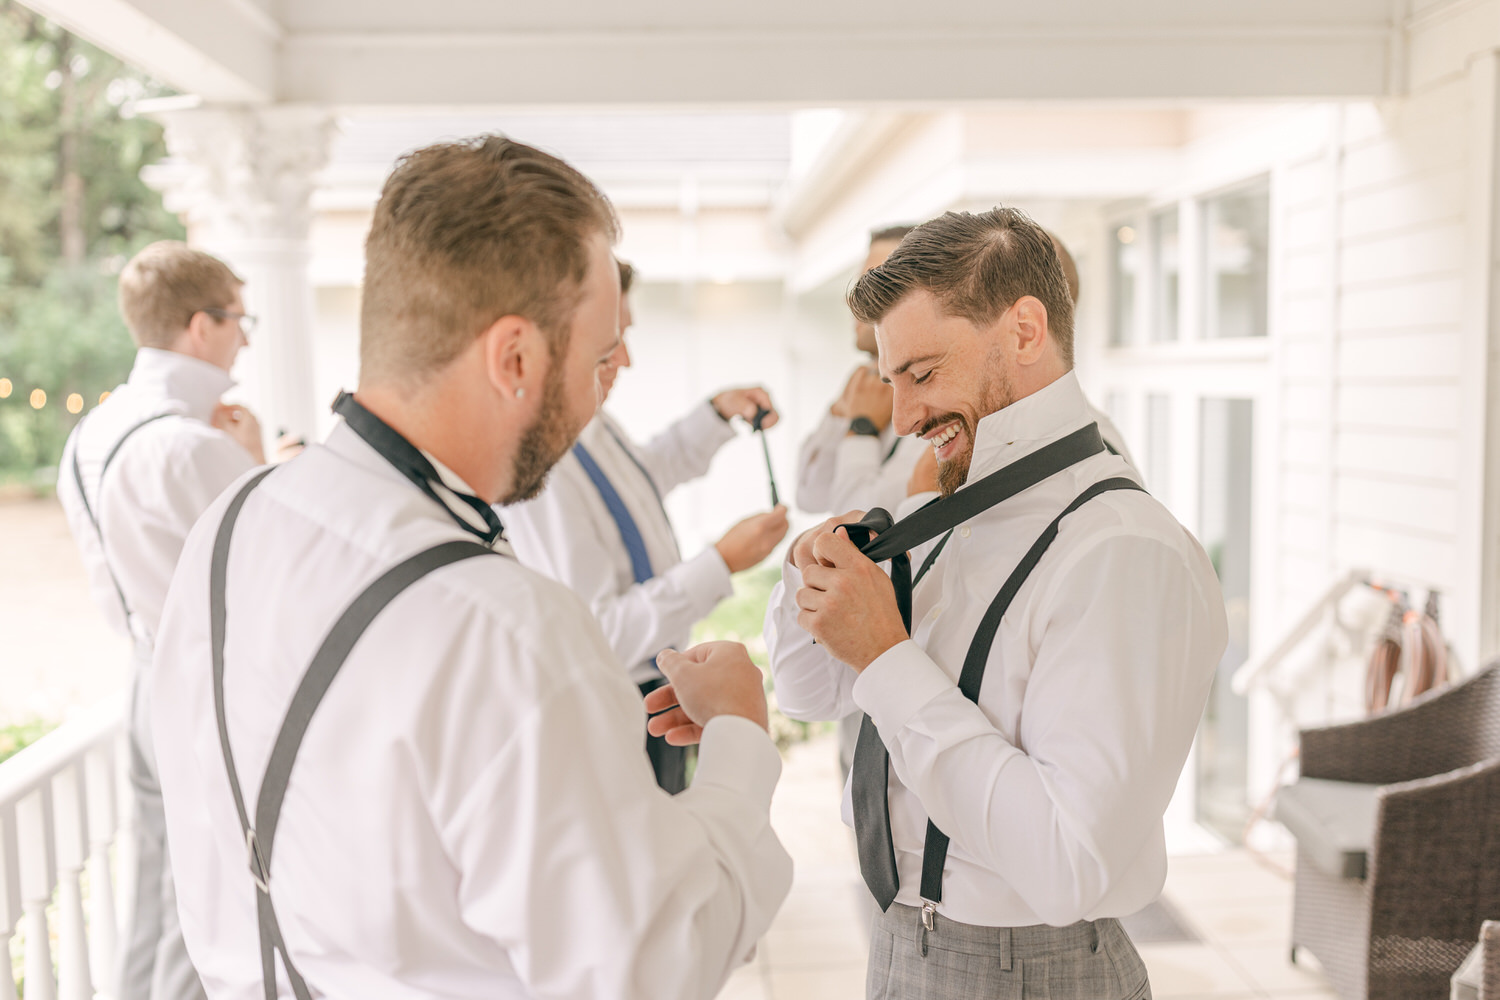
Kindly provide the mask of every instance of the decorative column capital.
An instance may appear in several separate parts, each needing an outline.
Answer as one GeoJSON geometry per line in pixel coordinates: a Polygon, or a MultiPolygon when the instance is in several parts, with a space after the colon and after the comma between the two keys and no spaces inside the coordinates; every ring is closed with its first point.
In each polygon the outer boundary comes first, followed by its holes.
{"type": "Polygon", "coordinates": [[[210,246],[250,239],[306,240],[311,223],[310,199],[318,172],[327,164],[337,127],[333,115],[325,109],[300,106],[241,107],[226,106],[154,111],[151,116],[163,124],[169,158],[142,171],[147,184],[162,193],[165,208],[183,215],[197,243],[210,246]]]}

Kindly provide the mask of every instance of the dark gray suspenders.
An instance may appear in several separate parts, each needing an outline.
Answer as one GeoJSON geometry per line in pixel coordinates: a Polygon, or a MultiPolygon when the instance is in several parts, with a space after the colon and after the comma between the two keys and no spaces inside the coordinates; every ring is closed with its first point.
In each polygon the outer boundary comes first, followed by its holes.
{"type": "MultiPolygon", "coordinates": [[[[72,474],[85,511],[99,541],[101,558],[121,605],[127,629],[130,630],[131,611],[118,579],[109,561],[99,520],[89,499],[84,484],[78,454],[82,439],[80,422],[72,453],[72,474]]],[[[99,476],[99,491],[102,498],[105,474],[126,441],[140,429],[158,420],[179,414],[168,412],[154,415],[130,427],[115,443],[104,459],[99,476]]]]}
{"type": "Polygon", "coordinates": [[[220,744],[255,886],[264,989],[267,1000],[277,1000],[276,955],[280,956],[296,1000],[312,1000],[306,983],[291,961],[270,897],[271,863],[275,836],[291,770],[313,715],[357,642],[378,614],[407,588],[438,568],[478,556],[499,554],[481,542],[465,540],[445,542],[422,551],[395,565],[370,584],[342,613],[324,639],[295,692],[274,743],[256,803],[255,822],[251,824],[229,742],[224,695],[225,592],[230,544],[234,526],[248,496],[272,470],[268,468],[249,479],[228,505],[215,539],[211,567],[210,594],[213,693],[220,744]]]}
{"type": "MultiPolygon", "coordinates": [[[[990,652],[1002,619],[1019,591],[1056,537],[1062,520],[1101,493],[1119,490],[1145,491],[1141,485],[1130,479],[1121,477],[1100,481],[1087,488],[1054,519],[1036,540],[1012,572],[986,611],[967,651],[958,684],[961,693],[970,701],[977,704],[990,652]]],[[[925,837],[920,895],[924,902],[924,922],[931,931],[931,916],[942,897],[942,878],[950,839],[929,820],[925,837]]]]}

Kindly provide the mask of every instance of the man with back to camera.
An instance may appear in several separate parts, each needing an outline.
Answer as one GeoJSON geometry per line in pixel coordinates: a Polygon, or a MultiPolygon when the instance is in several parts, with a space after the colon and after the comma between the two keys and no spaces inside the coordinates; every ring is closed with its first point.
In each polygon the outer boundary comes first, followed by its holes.
{"type": "MultiPolygon", "coordinates": [[[[683,560],[663,500],[677,486],[705,474],[716,451],[735,436],[730,421],[735,415],[751,422],[761,410],[767,411],[762,426],[771,427],[778,418],[768,394],[759,386],[724,390],[697,406],[643,446],[637,446],[603,409],[620,370],[633,365],[624,337],[633,320],[628,297],[635,274],[630,264],[620,262],[620,341],[600,375],[601,409],[550,474],[546,488],[536,497],[504,509],[508,537],[520,561],[570,587],[588,602],[610,644],[643,696],[666,683],[654,657],[664,647],[683,648],[693,625],[733,593],[730,574],[757,566],[785,536],[788,525],[784,506],[746,518],[692,560],[683,560]]],[[[687,749],[647,734],[647,750],[660,787],[674,794],[686,787],[687,749]]]]}
{"type": "Polygon", "coordinates": [[[712,644],[659,658],[703,735],[695,784],[676,798],[659,791],[641,746],[644,707],[584,604],[570,590],[516,563],[492,505],[530,498],[596,411],[598,379],[618,345],[619,276],[610,248],[618,226],[607,199],[571,166],[528,146],[494,136],[424,148],[402,158],[385,184],[367,240],[358,391],[336,401],[341,420],[325,441],[268,475],[245,477],[206,513],[188,542],[168,600],[154,664],[155,732],[185,938],[212,1000],[275,997],[266,967],[295,998],[709,998],[748,954],[790,888],[790,860],[769,826],[768,810],[781,761],[767,734],[762,676],[739,644],[712,644]]]}
{"type": "Polygon", "coordinates": [[[226,486],[264,460],[258,421],[247,409],[219,402],[234,384],[229,374],[255,320],[244,313],[240,279],[220,260],[176,241],[149,244],[127,263],[119,278],[119,309],[138,350],[129,378],[74,428],[63,453],[57,492],[88,573],[93,599],[111,625],[134,641],[130,681],[128,769],[134,816],[134,865],[123,881],[133,887],[115,985],[99,984],[122,1000],[180,1000],[204,995],[184,947],[178,922],[151,736],[148,676],[152,646],[175,565],[192,524],[226,486]]]}
{"type": "Polygon", "coordinates": [[[1186,757],[1228,632],[1213,566],[1193,537],[1141,488],[1124,459],[1108,453],[1072,372],[1072,299],[1047,234],[1015,209],[949,214],[917,228],[885,262],[862,277],[848,296],[854,313],[876,327],[881,373],[893,386],[896,431],[919,436],[935,449],[942,500],[897,523],[851,511],[796,540],[768,611],[766,631],[779,704],[794,719],[834,719],[857,707],[867,713],[850,778],[845,820],[855,827],[862,875],[881,910],[870,952],[867,996],[944,998],[1045,987],[1051,996],[1133,999],[1150,995],[1145,968],[1117,921],[1157,898],[1167,871],[1162,818],[1186,757]],[[951,531],[947,547],[911,589],[912,570],[925,545],[951,531]],[[889,574],[863,553],[892,561],[889,574]]]}

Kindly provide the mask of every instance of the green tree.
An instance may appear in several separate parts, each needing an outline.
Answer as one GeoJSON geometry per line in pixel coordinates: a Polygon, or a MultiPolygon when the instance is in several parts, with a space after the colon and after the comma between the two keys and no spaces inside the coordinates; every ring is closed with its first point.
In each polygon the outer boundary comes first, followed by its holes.
{"type": "Polygon", "coordinates": [[[126,376],[134,349],[115,308],[117,274],[131,254],[154,239],[183,238],[183,226],[140,179],[140,169],[166,155],[160,125],[130,114],[130,101],[169,93],[158,83],[11,0],[0,0],[0,380],[0,401],[0,477],[31,476],[37,469],[56,466],[65,437],[79,418],[67,409],[69,395],[80,394],[86,409],[126,376]],[[46,393],[46,404],[38,410],[30,404],[34,388],[46,393]]]}

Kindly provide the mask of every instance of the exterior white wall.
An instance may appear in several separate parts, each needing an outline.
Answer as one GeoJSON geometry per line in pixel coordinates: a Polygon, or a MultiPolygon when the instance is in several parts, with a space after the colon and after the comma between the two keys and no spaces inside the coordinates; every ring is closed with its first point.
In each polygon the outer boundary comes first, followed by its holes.
{"type": "MultiPolygon", "coordinates": [[[[1271,178],[1270,334],[1266,342],[1107,349],[1108,301],[1086,303],[1080,366],[1101,395],[1119,391],[1132,403],[1124,424],[1139,448],[1144,394],[1193,380],[1195,393],[1244,395],[1257,401],[1252,652],[1273,644],[1339,574],[1365,567],[1424,598],[1430,586],[1442,592],[1443,626],[1465,670],[1500,652],[1496,636],[1495,497],[1495,290],[1496,76],[1494,54],[1500,4],[1434,3],[1412,21],[1408,38],[1409,94],[1400,100],[1280,109],[1224,128],[1205,118],[1204,134],[1185,143],[1179,168],[1157,188],[1099,213],[1095,240],[1088,243],[1085,288],[1108,280],[1114,226],[1145,207],[1203,195],[1261,173],[1271,178]]],[[[1251,800],[1271,786],[1295,734],[1264,691],[1251,697],[1251,800]]],[[[1312,684],[1296,708],[1303,725],[1362,712],[1360,649],[1331,684],[1312,684]]],[[[1196,415],[1177,407],[1172,483],[1156,485],[1187,524],[1196,522],[1194,465],[1196,415]]]]}

